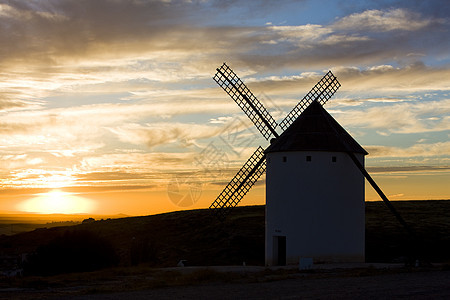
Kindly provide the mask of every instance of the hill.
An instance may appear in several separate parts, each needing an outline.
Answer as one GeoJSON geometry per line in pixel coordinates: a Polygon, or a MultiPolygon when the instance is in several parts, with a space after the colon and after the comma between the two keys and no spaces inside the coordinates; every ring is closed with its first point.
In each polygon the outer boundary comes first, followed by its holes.
{"type": "Polygon", "coordinates": [[[97,219],[105,219],[122,218],[128,216],[123,214],[117,215],[109,215],[75,214],[44,214],[20,212],[0,212],[0,234],[10,235],[23,232],[30,231],[40,228],[47,228],[61,226],[69,226],[79,224],[85,219],[91,217],[97,219]]]}
{"type": "MultiPolygon", "coordinates": [[[[241,265],[244,261],[249,265],[264,265],[264,206],[236,207],[223,224],[215,219],[208,210],[195,210],[174,212],[149,216],[103,220],[71,226],[56,227],[36,230],[9,236],[0,236],[0,252],[3,257],[33,252],[40,246],[47,245],[54,239],[70,232],[89,232],[109,242],[119,258],[119,264],[124,266],[142,263],[153,266],[175,266],[179,260],[186,259],[189,265],[241,265]]],[[[421,251],[424,257],[433,262],[450,262],[450,201],[444,201],[401,201],[393,203],[404,218],[417,232],[422,241],[418,244],[411,240],[403,229],[382,202],[366,202],[366,261],[371,262],[400,262],[412,252],[421,251]]]]}

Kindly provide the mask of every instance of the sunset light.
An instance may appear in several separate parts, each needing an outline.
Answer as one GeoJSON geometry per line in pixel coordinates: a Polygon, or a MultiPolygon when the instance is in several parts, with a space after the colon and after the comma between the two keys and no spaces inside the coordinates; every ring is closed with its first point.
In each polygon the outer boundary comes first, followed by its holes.
{"type": "Polygon", "coordinates": [[[18,205],[18,210],[26,212],[40,213],[49,214],[61,213],[62,214],[68,214],[87,213],[91,212],[95,205],[90,200],[80,197],[76,196],[73,194],[64,192],[57,190],[53,190],[47,193],[39,194],[35,197],[30,199],[23,202],[18,205]]]}
{"type": "MultiPolygon", "coordinates": [[[[450,18],[440,1],[386,1],[256,1],[163,1],[64,0],[60,1],[2,1],[0,8],[0,211],[86,212],[139,215],[208,207],[258,146],[266,146],[267,142],[241,110],[212,79],[216,69],[226,61],[279,124],[290,111],[330,69],[342,86],[323,107],[368,151],[365,166],[386,193],[396,200],[441,200],[450,198],[450,65],[449,44],[450,18]],[[185,199],[195,186],[195,201],[175,201],[174,196],[185,199]],[[174,194],[174,178],[180,185],[174,194]]],[[[262,177],[240,205],[265,204],[265,178],[262,177]]],[[[371,188],[366,188],[366,200],[381,200],[371,188]]]]}

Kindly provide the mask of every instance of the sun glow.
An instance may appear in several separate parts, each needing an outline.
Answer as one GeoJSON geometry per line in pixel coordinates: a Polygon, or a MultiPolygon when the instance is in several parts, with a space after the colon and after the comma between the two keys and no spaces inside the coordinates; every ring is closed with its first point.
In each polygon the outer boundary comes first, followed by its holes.
{"type": "Polygon", "coordinates": [[[50,214],[57,213],[69,214],[82,213],[87,213],[91,212],[94,208],[94,204],[89,200],[85,198],[77,196],[71,193],[64,192],[57,190],[53,190],[46,193],[36,195],[37,196],[19,204],[19,208],[21,211],[50,214]]]}

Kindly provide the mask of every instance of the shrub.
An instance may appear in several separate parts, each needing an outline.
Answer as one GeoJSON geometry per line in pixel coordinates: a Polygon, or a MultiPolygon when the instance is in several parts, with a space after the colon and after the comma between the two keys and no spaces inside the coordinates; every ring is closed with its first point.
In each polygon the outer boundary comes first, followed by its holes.
{"type": "Polygon", "coordinates": [[[52,275],[64,273],[91,271],[112,266],[117,264],[118,258],[110,242],[94,233],[84,230],[79,230],[75,231],[69,231],[46,244],[37,248],[36,252],[30,255],[24,265],[24,275],[52,275]]]}

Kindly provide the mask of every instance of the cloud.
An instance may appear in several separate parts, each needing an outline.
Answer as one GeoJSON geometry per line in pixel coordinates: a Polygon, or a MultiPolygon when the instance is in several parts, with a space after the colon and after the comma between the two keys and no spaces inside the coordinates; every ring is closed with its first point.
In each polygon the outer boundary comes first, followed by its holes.
{"type": "Polygon", "coordinates": [[[155,123],[153,124],[140,125],[138,124],[129,124],[115,128],[110,128],[111,132],[117,135],[121,141],[138,145],[145,144],[151,148],[160,145],[177,143],[181,143],[184,145],[191,144],[198,139],[204,139],[216,136],[221,129],[220,127],[215,127],[207,125],[176,123],[155,123]]]}
{"type": "Polygon", "coordinates": [[[209,123],[214,124],[225,124],[231,121],[232,121],[233,117],[229,116],[227,117],[223,117],[213,118],[209,120],[209,123]]]}
{"type": "Polygon", "coordinates": [[[365,111],[357,110],[352,111],[348,110],[342,113],[337,114],[337,118],[342,124],[346,126],[384,130],[386,134],[393,133],[400,133],[405,134],[427,132],[442,132],[450,129],[450,119],[448,115],[450,112],[450,99],[436,101],[412,101],[390,105],[377,106],[369,108],[365,111]]]}
{"type": "Polygon", "coordinates": [[[195,153],[173,153],[159,152],[145,153],[141,151],[129,151],[121,154],[119,150],[112,153],[91,153],[78,154],[72,159],[62,158],[52,162],[51,155],[47,155],[45,161],[39,162],[32,157],[37,153],[23,156],[11,155],[0,155],[1,160],[7,163],[2,164],[2,168],[11,170],[0,178],[0,183],[4,189],[17,187],[38,188],[55,188],[86,185],[91,186],[111,186],[120,184],[124,186],[131,185],[140,185],[145,186],[157,184],[166,184],[173,173],[181,170],[186,171],[198,172],[199,168],[193,164],[195,153]]]}
{"type": "Polygon", "coordinates": [[[36,110],[16,111],[0,116],[1,135],[10,136],[23,133],[40,135],[44,133],[68,138],[81,136],[98,138],[98,134],[103,134],[103,128],[115,124],[136,121],[151,117],[167,117],[183,114],[195,114],[213,112],[223,110],[233,112],[239,110],[223,93],[219,100],[210,101],[221,91],[217,89],[215,93],[211,93],[208,100],[201,98],[207,98],[202,90],[193,93],[188,91],[171,91],[155,100],[127,103],[105,103],[76,106],[65,108],[57,108],[36,110]]]}
{"type": "Polygon", "coordinates": [[[450,152],[450,142],[437,142],[439,143],[427,144],[416,144],[409,147],[402,148],[400,147],[378,146],[363,146],[369,153],[369,157],[432,157],[447,156],[450,152]]]}
{"type": "Polygon", "coordinates": [[[273,69],[294,67],[323,66],[340,64],[359,63],[369,64],[378,61],[389,61],[393,60],[402,63],[409,63],[430,53],[445,53],[450,41],[442,38],[442,33],[448,31],[449,21],[443,18],[432,17],[405,8],[397,8],[384,10],[368,10],[338,19],[330,25],[318,25],[312,24],[296,26],[268,26],[269,31],[265,35],[267,40],[271,41],[270,45],[266,45],[254,61],[246,61],[247,65],[258,65],[257,60],[271,63],[265,66],[273,69]],[[276,56],[277,50],[290,54],[276,56]],[[432,43],[434,47],[428,47],[428,43],[432,43]],[[270,52],[264,49],[274,49],[270,52]],[[420,55],[406,55],[413,53],[420,55]],[[277,49],[273,46],[277,43],[277,49]]]}
{"type": "MultiPolygon", "coordinates": [[[[310,24],[295,26],[235,26],[211,25],[209,16],[230,11],[236,4],[231,2],[225,5],[217,1],[205,3],[201,2],[134,1],[130,2],[101,0],[95,1],[67,1],[32,2],[10,1],[2,6],[4,14],[0,16],[0,41],[4,46],[0,51],[0,82],[7,84],[0,94],[0,100],[35,99],[71,93],[84,95],[108,90],[112,93],[129,93],[128,97],[121,94],[121,99],[128,99],[159,90],[179,88],[179,85],[191,84],[193,79],[209,79],[215,65],[227,58],[253,73],[298,68],[312,68],[374,62],[379,60],[406,59],[405,51],[425,55],[431,51],[447,52],[448,42],[442,39],[431,47],[424,47],[426,40],[439,35],[440,31],[424,33],[420,30],[434,24],[445,31],[446,26],[440,18],[431,18],[408,9],[368,10],[339,19],[328,25],[310,24]],[[374,37],[359,24],[378,24],[382,31],[389,28],[389,34],[374,37]],[[410,23],[416,24],[400,37],[392,33],[392,28],[401,28],[408,18],[410,23]]],[[[263,13],[277,5],[264,2],[253,13],[263,13]]],[[[242,11],[254,9],[250,6],[239,5],[242,11]]],[[[441,75],[439,82],[447,83],[441,75]]]]}
{"type": "Polygon", "coordinates": [[[389,195],[387,196],[391,199],[396,198],[401,198],[405,195],[402,193],[398,193],[400,194],[395,194],[389,195]]]}
{"type": "MultiPolygon", "coordinates": [[[[233,56],[252,68],[273,67],[285,59],[284,67],[289,66],[288,61],[293,64],[300,58],[300,63],[307,65],[312,58],[316,64],[327,57],[348,59],[350,54],[363,50],[359,47],[372,45],[372,37],[361,34],[362,25],[391,30],[398,28],[416,31],[431,24],[441,24],[441,19],[430,19],[405,9],[379,10],[369,10],[345,17],[328,26],[309,24],[297,26],[270,26],[260,27],[212,26],[208,24],[208,15],[223,14],[223,6],[216,2],[209,3],[153,1],[147,2],[128,2],[99,0],[94,2],[90,1],[51,1],[46,4],[11,1],[3,7],[16,13],[0,18],[0,24],[9,29],[0,33],[0,40],[10,41],[2,48],[3,66],[32,65],[46,65],[46,70],[53,71],[53,66],[64,66],[72,68],[77,65],[84,67],[106,65],[101,61],[108,61],[110,66],[120,66],[123,57],[130,64],[130,56],[136,61],[155,60],[178,60],[185,57],[201,58],[203,62],[213,60],[220,56],[228,56],[229,49],[233,49],[233,56]],[[256,61],[265,56],[271,60],[264,59],[264,64],[256,61]],[[257,60],[253,61],[248,54],[256,55],[257,60]],[[290,55],[277,57],[288,50],[290,55]],[[23,35],[15,35],[11,32],[19,32],[23,35]]],[[[269,4],[260,5],[257,10],[245,5],[240,5],[240,10],[251,9],[253,14],[265,11],[269,4]]],[[[381,47],[371,50],[385,51],[402,45],[392,44],[388,49],[385,42],[378,40],[381,47]]],[[[353,61],[361,55],[353,55],[353,61]]],[[[197,70],[205,67],[198,65],[197,70]]],[[[414,38],[420,38],[416,32],[414,38]]],[[[390,37],[382,37],[390,41],[390,37]]],[[[57,70],[64,71],[64,67],[57,70]]]]}
{"type": "Polygon", "coordinates": [[[401,173],[422,172],[447,172],[450,170],[450,166],[406,166],[402,167],[396,166],[392,167],[388,166],[385,166],[381,167],[367,167],[368,172],[371,173],[397,173],[397,172],[401,173]]]}
{"type": "Polygon", "coordinates": [[[323,25],[309,24],[305,25],[295,26],[271,26],[267,28],[279,35],[280,42],[287,41],[293,42],[299,46],[302,47],[306,41],[308,44],[313,41],[317,41],[329,35],[334,30],[321,26],[323,25]]]}
{"type": "Polygon", "coordinates": [[[355,92],[384,93],[408,93],[430,91],[440,91],[448,89],[449,82],[448,77],[450,74],[450,69],[445,66],[441,67],[430,67],[426,66],[422,63],[416,63],[400,67],[394,67],[390,65],[380,65],[367,68],[345,67],[337,67],[333,68],[333,72],[338,78],[342,85],[340,90],[355,92]]]}
{"type": "Polygon", "coordinates": [[[421,30],[435,24],[441,24],[445,22],[445,20],[440,18],[436,19],[424,18],[418,13],[402,8],[395,8],[384,11],[375,9],[363,11],[362,13],[355,13],[340,19],[333,24],[333,28],[340,30],[346,30],[373,31],[382,32],[398,30],[405,31],[416,31],[421,30]]]}
{"type": "Polygon", "coordinates": [[[164,57],[181,58],[187,53],[215,51],[219,48],[213,46],[230,37],[244,36],[253,30],[243,28],[202,26],[212,15],[219,13],[223,6],[218,5],[218,1],[211,3],[171,1],[120,1],[106,0],[90,1],[86,0],[76,1],[63,1],[33,2],[11,1],[1,6],[4,13],[0,15],[0,25],[7,30],[0,31],[0,40],[7,41],[0,51],[3,58],[0,63],[4,66],[31,65],[46,63],[47,71],[56,66],[90,62],[95,63],[105,59],[114,61],[125,55],[133,55],[135,60],[152,59],[164,57]]]}
{"type": "Polygon", "coordinates": [[[117,153],[105,153],[98,155],[89,155],[81,159],[79,169],[80,173],[103,172],[115,172],[127,170],[130,173],[148,172],[148,173],[179,169],[186,168],[193,163],[194,153],[179,153],[153,152],[146,153],[141,151],[139,152],[117,153]]]}
{"type": "Polygon", "coordinates": [[[0,113],[3,112],[15,111],[20,110],[35,109],[40,108],[42,105],[37,101],[35,102],[20,100],[15,99],[15,95],[13,95],[5,93],[0,93],[1,94],[0,99],[0,113]]]}

